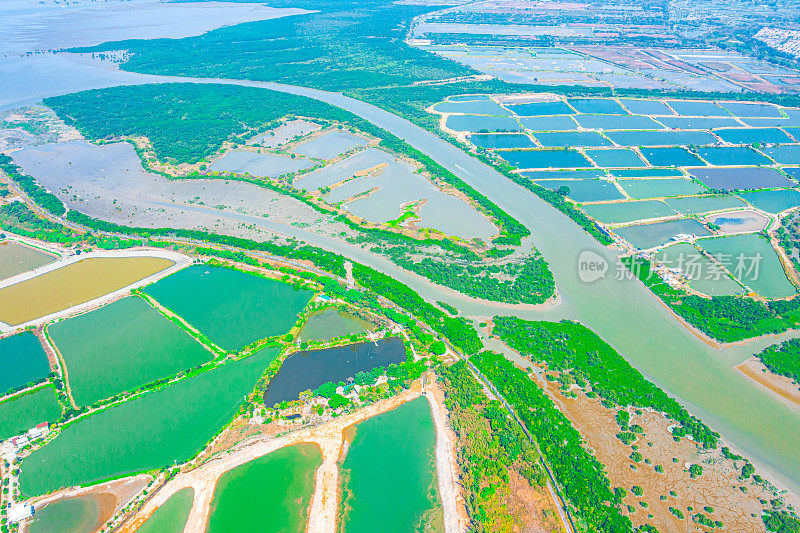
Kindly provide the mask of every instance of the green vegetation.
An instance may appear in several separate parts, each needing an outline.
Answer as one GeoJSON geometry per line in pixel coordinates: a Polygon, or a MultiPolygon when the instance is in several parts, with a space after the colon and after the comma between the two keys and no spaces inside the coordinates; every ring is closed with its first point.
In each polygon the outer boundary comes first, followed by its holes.
{"type": "Polygon", "coordinates": [[[510,531],[525,526],[510,511],[506,503],[511,494],[509,471],[514,470],[528,480],[532,486],[541,487],[546,481],[546,476],[539,464],[538,452],[516,422],[499,401],[488,401],[481,385],[473,376],[463,360],[448,367],[444,366],[438,370],[440,380],[444,383],[445,403],[448,409],[450,423],[458,439],[458,462],[461,467],[461,481],[465,487],[469,515],[476,531],[510,531]]]}
{"type": "Polygon", "coordinates": [[[559,411],[547,395],[520,369],[501,355],[491,352],[483,352],[470,358],[475,365],[492,383],[514,409],[537,443],[556,480],[562,489],[573,515],[579,519],[587,530],[614,532],[632,530],[630,519],[622,515],[617,507],[621,502],[621,496],[612,491],[602,464],[582,446],[582,437],[564,414],[559,411]]]}
{"type": "Polygon", "coordinates": [[[170,466],[187,460],[196,454],[232,417],[274,357],[276,349],[264,349],[242,360],[232,361],[176,383],[77,420],[64,427],[58,437],[23,460],[20,478],[20,491],[27,496],[43,494],[62,487],[94,482],[126,474],[170,466]]]}
{"type": "Polygon", "coordinates": [[[51,386],[44,386],[0,403],[0,441],[26,431],[43,422],[54,422],[58,419],[62,412],[55,393],[55,389],[51,386]]]}
{"type": "Polygon", "coordinates": [[[483,345],[475,329],[463,318],[450,316],[433,305],[427,302],[414,291],[396,280],[371,268],[358,264],[354,264],[352,269],[353,275],[357,282],[408,311],[423,322],[449,339],[454,345],[467,354],[475,353],[481,349],[483,345]]]}
{"type": "Polygon", "coordinates": [[[786,511],[766,511],[762,518],[768,531],[780,533],[796,533],[800,532],[800,519],[786,511]]]}
{"type": "Polygon", "coordinates": [[[800,383],[800,339],[792,339],[781,343],[767,347],[760,353],[756,355],[768,369],[773,373],[788,377],[798,383],[800,383]]]}
{"type": "Polygon", "coordinates": [[[73,397],[77,404],[86,406],[172,375],[182,370],[197,366],[211,359],[212,355],[182,330],[140,298],[130,297],[113,303],[95,311],[59,322],[49,327],[48,331],[64,359],[73,397]]]}
{"type": "Polygon", "coordinates": [[[733,342],[752,337],[770,333],[779,333],[800,325],[800,298],[764,302],[740,296],[716,296],[708,298],[688,294],[670,287],[656,274],[651,271],[651,263],[645,259],[626,257],[621,260],[635,275],[676,313],[703,332],[716,339],[725,342],[733,342]]]}
{"type": "Polygon", "coordinates": [[[285,333],[296,323],[299,314],[313,297],[313,292],[247,272],[207,265],[193,265],[146,287],[145,292],[154,298],[162,305],[182,317],[219,346],[228,351],[234,351],[261,339],[285,333]]]}
{"type": "Polygon", "coordinates": [[[716,447],[719,435],[711,430],[697,418],[691,415],[677,402],[645,378],[617,352],[596,334],[581,324],[569,321],[555,322],[532,322],[512,317],[495,317],[495,326],[493,332],[511,347],[539,362],[546,364],[548,369],[567,374],[576,382],[588,383],[592,390],[603,398],[621,406],[649,407],[662,412],[682,426],[673,430],[673,435],[680,436],[690,433],[696,442],[708,448],[716,447]]]}
{"type": "Polygon", "coordinates": [[[363,421],[357,425],[354,437],[342,464],[343,496],[342,532],[374,531],[376,524],[380,524],[380,531],[388,533],[424,530],[431,518],[432,510],[440,505],[438,495],[433,460],[435,440],[435,432],[428,402],[425,398],[417,398],[388,412],[363,421]]]}
{"type": "Polygon", "coordinates": [[[207,532],[212,533],[235,531],[273,531],[302,533],[305,529],[307,514],[314,488],[315,472],[322,462],[321,450],[317,444],[305,443],[282,448],[226,472],[219,479],[211,505],[207,532]]]}
{"type": "Polygon", "coordinates": [[[35,179],[28,175],[23,173],[19,167],[13,163],[11,157],[4,154],[0,154],[0,171],[3,171],[11,177],[20,187],[27,196],[38,205],[57,216],[63,215],[66,211],[66,209],[62,202],[54,195],[46,191],[35,179]]]}
{"type": "Polygon", "coordinates": [[[218,77],[282,82],[339,91],[348,87],[382,87],[475,74],[473,70],[407,45],[404,41],[410,20],[437,8],[427,6],[386,3],[379,0],[333,0],[328,2],[279,0],[271,3],[271,7],[303,8],[320,12],[243,24],[223,28],[195,37],[179,39],[132,40],[79,49],[87,51],[129,50],[133,55],[121,67],[128,71],[201,77],[218,77]]]}

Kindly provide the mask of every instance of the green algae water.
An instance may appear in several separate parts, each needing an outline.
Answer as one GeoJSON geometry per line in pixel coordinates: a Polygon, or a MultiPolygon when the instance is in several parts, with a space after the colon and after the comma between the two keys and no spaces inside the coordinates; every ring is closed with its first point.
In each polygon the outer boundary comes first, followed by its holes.
{"type": "Polygon", "coordinates": [[[365,332],[374,330],[375,326],[369,322],[347,312],[334,308],[325,308],[309,315],[309,318],[301,330],[299,336],[302,341],[306,341],[327,342],[335,338],[352,334],[360,334],[365,332]]]}
{"type": "Polygon", "coordinates": [[[56,438],[24,459],[20,475],[20,491],[25,495],[39,495],[67,486],[86,484],[113,477],[168,466],[186,461],[197,453],[234,415],[275,355],[277,348],[266,348],[242,360],[229,362],[166,387],[103,410],[66,426],[56,438]]]}
{"type": "Polygon", "coordinates": [[[179,490],[165,501],[136,532],[139,533],[183,533],[192,505],[194,497],[194,490],[189,487],[179,490]]]}
{"type": "Polygon", "coordinates": [[[427,399],[419,398],[390,411],[357,424],[355,434],[342,466],[343,488],[343,508],[340,531],[344,533],[357,533],[371,531],[406,533],[422,529],[433,508],[440,506],[435,490],[434,456],[435,432],[427,399]]]}
{"type": "Polygon", "coordinates": [[[263,338],[285,333],[294,325],[299,314],[313,296],[313,292],[308,290],[297,290],[291,285],[234,269],[204,265],[195,265],[162,279],[145,290],[160,303],[182,317],[226,351],[234,351],[263,338]]]}
{"type": "Polygon", "coordinates": [[[117,301],[95,311],[59,322],[50,327],[49,331],[65,362],[73,396],[78,405],[89,405],[97,401],[140,386],[205,362],[212,358],[212,354],[172,322],[140,298],[128,297],[117,301]]]}
{"type": "Polygon", "coordinates": [[[244,531],[270,533],[301,533],[305,530],[309,507],[314,488],[314,474],[322,462],[321,451],[316,444],[306,443],[283,448],[226,472],[219,479],[210,511],[207,533],[219,533],[244,531]]]}
{"type": "Polygon", "coordinates": [[[61,408],[59,404],[53,387],[48,385],[0,403],[0,441],[27,430],[43,422],[55,422],[61,414],[61,408]]]}
{"type": "Polygon", "coordinates": [[[24,332],[0,340],[0,395],[7,391],[23,387],[29,383],[42,381],[49,376],[50,369],[46,354],[41,344],[35,334],[31,332],[24,332]]]}

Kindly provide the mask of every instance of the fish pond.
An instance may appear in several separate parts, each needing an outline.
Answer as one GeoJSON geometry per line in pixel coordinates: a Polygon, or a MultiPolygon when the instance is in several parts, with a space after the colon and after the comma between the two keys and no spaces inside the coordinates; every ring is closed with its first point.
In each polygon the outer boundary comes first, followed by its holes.
{"type": "Polygon", "coordinates": [[[580,153],[574,150],[551,150],[545,149],[543,150],[505,151],[500,153],[501,157],[518,168],[571,168],[592,167],[591,163],[580,153]]]}
{"type": "Polygon", "coordinates": [[[52,262],[58,258],[53,255],[13,241],[0,241],[0,280],[9,278],[21,273],[29,271],[52,262]]]}
{"type": "Polygon", "coordinates": [[[194,265],[159,281],[144,290],[164,306],[185,319],[224,350],[235,351],[258,340],[284,333],[294,325],[299,315],[314,294],[308,290],[299,290],[288,284],[230,268],[201,265],[194,265]]]}
{"type": "Polygon", "coordinates": [[[277,348],[266,348],[242,360],[228,362],[200,374],[103,410],[73,423],[62,429],[57,438],[24,459],[20,476],[20,491],[27,496],[43,494],[62,487],[89,483],[108,478],[172,465],[190,459],[230,420],[278,352],[277,348]]]}
{"type": "Polygon", "coordinates": [[[78,405],[87,405],[174,374],[182,370],[200,365],[212,358],[212,354],[179,327],[140,298],[128,297],[91,312],[56,323],[47,329],[64,359],[73,397],[78,405]]]}
{"type": "Polygon", "coordinates": [[[746,205],[743,201],[736,197],[731,195],[716,195],[716,196],[673,198],[665,200],[668,205],[679,212],[686,214],[695,214],[732,208],[737,207],[745,207],[746,205]]]}
{"type": "Polygon", "coordinates": [[[704,163],[697,156],[689,152],[685,148],[679,147],[652,147],[648,148],[642,148],[642,153],[652,166],[663,166],[667,167],[692,166],[701,165],[704,163]]]}
{"type": "Polygon", "coordinates": [[[612,143],[598,132],[590,131],[576,131],[574,132],[539,132],[535,133],[536,137],[543,146],[548,147],[587,147],[610,146],[612,143]]]}
{"type": "Polygon", "coordinates": [[[675,236],[681,234],[693,234],[699,236],[706,236],[711,234],[701,223],[694,219],[681,219],[649,224],[634,225],[617,228],[613,231],[634,246],[640,249],[650,249],[667,243],[675,236]]]}
{"type": "Polygon", "coordinates": [[[726,142],[733,144],[772,143],[790,143],[794,142],[785,132],[780,129],[774,128],[740,128],[736,129],[726,129],[716,130],[714,133],[726,142]]]}
{"type": "Polygon", "coordinates": [[[183,533],[190,512],[192,507],[194,496],[194,489],[187,487],[177,491],[164,502],[148,519],[137,531],[137,533],[183,533]]]}
{"type": "Polygon", "coordinates": [[[698,150],[699,155],[710,164],[719,166],[732,165],[760,165],[771,164],[771,162],[764,156],[747,147],[730,146],[724,147],[699,147],[698,150]]]}
{"type": "Polygon", "coordinates": [[[800,145],[778,145],[780,146],[760,147],[759,150],[779,163],[784,164],[796,164],[800,163],[800,145]]]}
{"type": "Polygon", "coordinates": [[[438,103],[434,106],[434,110],[441,113],[457,113],[479,115],[486,115],[509,116],[513,113],[491,100],[475,100],[473,101],[447,101],[438,103]]]}
{"type": "Polygon", "coordinates": [[[521,174],[531,180],[568,179],[592,179],[601,178],[606,175],[604,171],[599,169],[588,169],[586,170],[549,170],[525,172],[521,174]]]}
{"type": "Polygon", "coordinates": [[[577,202],[585,202],[615,200],[625,198],[613,183],[603,180],[547,180],[535,182],[538,185],[552,190],[556,190],[566,186],[569,190],[567,196],[577,202]]]}
{"type": "Polygon", "coordinates": [[[691,195],[698,194],[706,191],[705,187],[697,183],[687,179],[674,178],[676,179],[666,178],[668,179],[639,179],[619,180],[620,184],[630,197],[640,199],[674,196],[691,195]]]}
{"type": "Polygon", "coordinates": [[[282,448],[223,473],[217,483],[210,509],[207,533],[220,533],[234,531],[289,533],[303,533],[306,529],[308,510],[314,490],[316,471],[323,461],[318,444],[304,443],[282,448]]]}
{"type": "Polygon", "coordinates": [[[369,371],[375,368],[403,362],[407,359],[406,349],[402,341],[396,337],[391,337],[372,342],[365,342],[318,350],[297,352],[286,359],[278,372],[269,384],[264,396],[264,402],[269,408],[281,402],[296,400],[303,391],[315,389],[328,382],[338,383],[354,377],[357,373],[369,371]]]}
{"type": "Polygon", "coordinates": [[[79,261],[10,286],[0,289],[0,320],[14,326],[92,300],[141,280],[173,265],[173,261],[167,259],[148,257],[129,257],[125,258],[92,258],[79,261]]]}
{"type": "Polygon", "coordinates": [[[452,130],[470,132],[475,132],[510,131],[518,131],[522,129],[517,121],[512,117],[483,116],[475,115],[450,115],[446,121],[446,126],[452,130]]]}
{"type": "Polygon", "coordinates": [[[30,533],[95,533],[111,517],[117,504],[116,499],[111,493],[100,493],[61,499],[36,509],[34,517],[26,530],[30,533]]]}
{"type": "Polygon", "coordinates": [[[339,337],[355,334],[361,334],[375,329],[375,325],[355,315],[333,307],[328,307],[311,313],[299,334],[300,340],[306,342],[327,342],[339,337]]]}
{"type": "Polygon", "coordinates": [[[649,115],[674,115],[674,111],[661,101],[655,100],[623,99],[619,99],[620,103],[628,109],[632,114],[649,115]]]}
{"type": "Polygon", "coordinates": [[[532,140],[527,135],[521,134],[472,134],[469,138],[472,143],[479,147],[493,149],[520,148],[530,148],[535,146],[532,140]]]}
{"type": "Polygon", "coordinates": [[[506,106],[519,116],[534,116],[557,115],[570,115],[576,112],[562,100],[549,102],[536,102],[512,105],[506,106]]]}
{"type": "Polygon", "coordinates": [[[758,167],[745,167],[743,168],[693,168],[689,170],[691,174],[710,188],[734,190],[741,189],[754,189],[772,187],[792,187],[795,183],[772,168],[758,167]]]}
{"type": "Polygon", "coordinates": [[[261,134],[252,139],[248,144],[256,144],[267,147],[277,147],[321,129],[320,125],[304,120],[292,120],[280,125],[274,129],[261,134]]]}
{"type": "Polygon", "coordinates": [[[0,340],[0,396],[9,391],[24,387],[30,383],[35,383],[45,380],[51,371],[46,354],[37,336],[32,332],[23,332],[0,340]]]}
{"type": "Polygon", "coordinates": [[[581,98],[570,98],[568,103],[580,113],[589,114],[612,114],[627,115],[627,111],[621,107],[619,103],[611,99],[581,98]]]}
{"type": "Polygon", "coordinates": [[[602,222],[609,223],[623,223],[646,219],[663,217],[676,214],[674,210],[667,206],[664,202],[658,201],[636,201],[634,202],[623,202],[604,204],[598,204],[584,205],[583,210],[592,217],[602,222]]]}
{"type": "Polygon", "coordinates": [[[714,144],[718,141],[711,133],[704,131],[656,131],[639,130],[635,131],[615,131],[607,132],[605,135],[621,146],[665,146],[698,145],[714,144]]]}
{"type": "Polygon", "coordinates": [[[669,100],[667,102],[671,108],[675,110],[678,114],[686,116],[713,116],[724,117],[731,116],[729,112],[721,108],[714,103],[709,101],[695,101],[669,100]]]}
{"type": "Polygon", "coordinates": [[[644,116],[612,115],[576,115],[575,119],[581,127],[588,129],[615,130],[634,130],[657,129],[664,129],[662,125],[657,123],[653,119],[644,116]]]}
{"type": "Polygon", "coordinates": [[[757,103],[735,102],[721,102],[719,105],[739,117],[753,117],[774,118],[778,118],[783,116],[778,108],[774,105],[757,103]]]}
{"type": "Polygon", "coordinates": [[[743,210],[718,214],[707,217],[708,221],[720,227],[720,231],[724,233],[731,233],[754,232],[766,229],[770,222],[770,218],[764,215],[751,210],[743,210]]]}
{"type": "Polygon", "coordinates": [[[797,292],[786,276],[777,254],[767,240],[758,234],[748,234],[725,237],[717,237],[698,240],[697,244],[712,255],[718,258],[719,262],[729,270],[738,280],[766,298],[776,298],[790,296],[797,292]]]}
{"type": "Polygon", "coordinates": [[[406,533],[410,531],[429,531],[433,516],[440,505],[436,489],[436,477],[434,463],[435,432],[428,402],[423,398],[418,398],[391,411],[366,420],[357,425],[353,439],[342,465],[343,499],[342,532],[357,533],[375,530],[375,525],[380,524],[381,533],[406,533]]]}
{"type": "Polygon", "coordinates": [[[58,402],[54,388],[48,385],[0,403],[0,441],[30,429],[43,422],[55,422],[61,414],[61,408],[58,402]]]}
{"type": "Polygon", "coordinates": [[[292,185],[297,189],[305,189],[310,191],[330,186],[353,177],[355,174],[377,166],[395,161],[394,157],[383,151],[373,148],[366,148],[342,160],[309,173],[294,180],[292,185]]]}
{"type": "Polygon", "coordinates": [[[793,189],[786,190],[769,190],[745,192],[739,195],[752,205],[764,211],[776,214],[794,207],[800,206],[800,191],[793,189]]]}
{"type": "Polygon", "coordinates": [[[314,158],[327,160],[332,159],[351,150],[368,145],[368,141],[363,138],[345,131],[332,131],[314,138],[295,147],[292,151],[296,154],[314,158]]]}
{"type": "Polygon", "coordinates": [[[263,177],[277,177],[314,166],[314,162],[309,159],[268,153],[262,154],[249,150],[234,150],[226,154],[211,165],[211,170],[263,177]]]}
{"type": "Polygon", "coordinates": [[[717,269],[715,263],[705,255],[701,254],[696,247],[688,243],[679,243],[662,250],[655,258],[671,268],[679,268],[684,273],[691,288],[702,293],[712,296],[727,296],[741,294],[745,292],[744,288],[727,274],[717,269]]]}
{"type": "Polygon", "coordinates": [[[559,116],[543,116],[521,117],[520,121],[524,127],[534,131],[568,131],[577,129],[577,123],[569,116],[559,116]]]}
{"type": "Polygon", "coordinates": [[[606,149],[604,150],[585,150],[585,152],[598,166],[608,168],[642,167],[647,166],[635,152],[625,149],[606,149]]]}

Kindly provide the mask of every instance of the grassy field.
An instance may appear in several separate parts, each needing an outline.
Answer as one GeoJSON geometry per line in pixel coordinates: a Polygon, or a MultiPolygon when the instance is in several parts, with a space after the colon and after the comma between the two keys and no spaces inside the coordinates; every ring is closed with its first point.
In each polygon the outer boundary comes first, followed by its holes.
{"type": "Polygon", "coordinates": [[[302,533],[305,529],[309,506],[314,489],[314,474],[322,462],[321,452],[317,444],[306,443],[283,448],[231,470],[222,475],[218,482],[211,507],[207,533],[216,533],[235,531],[268,531],[292,533],[302,533]]]}
{"type": "Polygon", "coordinates": [[[54,422],[61,414],[61,409],[52,386],[46,386],[16,398],[0,403],[0,441],[29,429],[43,422],[54,422]]]}
{"type": "Polygon", "coordinates": [[[27,496],[42,494],[62,487],[94,482],[113,477],[167,466],[188,460],[229,421],[274,356],[274,349],[265,349],[243,360],[231,362],[158,391],[149,393],[70,424],[54,441],[33,453],[23,461],[20,477],[20,490],[27,496]]]}
{"type": "Polygon", "coordinates": [[[147,257],[132,257],[128,258],[92,258],[83,260],[19,283],[0,289],[0,320],[14,326],[97,298],[140,280],[169,267],[174,263],[167,259],[147,257]]]}
{"type": "Polygon", "coordinates": [[[80,405],[87,405],[201,364],[211,359],[213,355],[173,323],[140,298],[129,297],[89,313],[54,324],[48,330],[65,361],[73,398],[80,405]]]}
{"type": "Polygon", "coordinates": [[[146,292],[161,304],[182,317],[225,350],[234,351],[260,339],[284,333],[294,325],[299,314],[311,298],[313,292],[306,290],[295,290],[292,286],[273,280],[227,268],[195,265],[166,278],[146,288],[146,292]]]}

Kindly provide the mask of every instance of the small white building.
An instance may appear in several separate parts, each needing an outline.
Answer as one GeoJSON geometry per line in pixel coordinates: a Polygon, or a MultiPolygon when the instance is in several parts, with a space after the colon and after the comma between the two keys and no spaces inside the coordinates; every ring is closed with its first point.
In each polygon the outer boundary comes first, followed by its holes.
{"type": "Polygon", "coordinates": [[[15,523],[24,520],[33,516],[35,512],[34,507],[31,505],[20,504],[11,506],[8,512],[8,518],[10,522],[15,523]]]}

